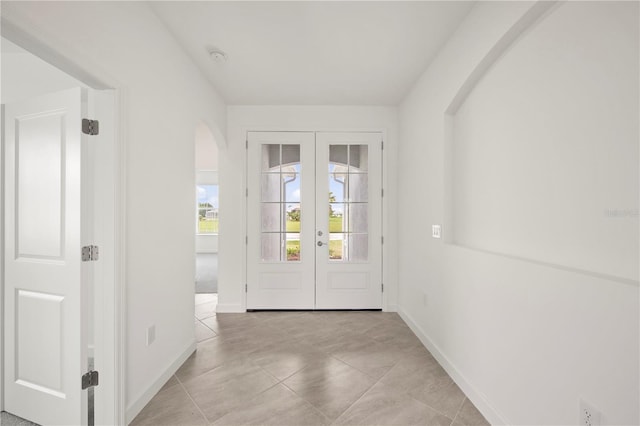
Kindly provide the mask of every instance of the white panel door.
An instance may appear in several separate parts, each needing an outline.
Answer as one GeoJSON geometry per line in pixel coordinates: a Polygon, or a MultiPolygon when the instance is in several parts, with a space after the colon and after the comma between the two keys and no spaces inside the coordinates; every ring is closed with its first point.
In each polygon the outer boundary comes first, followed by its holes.
{"type": "Polygon", "coordinates": [[[5,315],[3,322],[5,341],[4,386],[6,411],[40,424],[86,425],[86,392],[81,392],[81,374],[86,371],[86,332],[81,272],[81,181],[83,94],[81,89],[77,88],[9,105],[5,107],[5,228],[5,315]]]}
{"type": "Polygon", "coordinates": [[[248,132],[248,202],[247,279],[247,309],[313,309],[315,293],[314,282],[315,252],[314,247],[315,207],[315,163],[314,132],[248,132]]]}
{"type": "Polygon", "coordinates": [[[380,309],[382,305],[381,190],[382,176],[381,133],[248,132],[248,234],[247,309],[380,309]]]}
{"type": "Polygon", "coordinates": [[[316,191],[316,309],[380,309],[382,305],[382,157],[382,138],[380,133],[340,133],[318,132],[316,136],[316,162],[317,166],[316,191]]]}

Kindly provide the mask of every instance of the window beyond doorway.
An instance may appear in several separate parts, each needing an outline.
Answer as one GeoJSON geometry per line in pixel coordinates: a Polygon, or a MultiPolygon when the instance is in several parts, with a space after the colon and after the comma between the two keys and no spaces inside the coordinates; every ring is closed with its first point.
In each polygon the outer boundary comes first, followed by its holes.
{"type": "Polygon", "coordinates": [[[219,230],[219,208],[218,185],[207,185],[201,184],[196,186],[196,191],[198,215],[197,228],[196,232],[199,234],[218,234],[219,230]]]}

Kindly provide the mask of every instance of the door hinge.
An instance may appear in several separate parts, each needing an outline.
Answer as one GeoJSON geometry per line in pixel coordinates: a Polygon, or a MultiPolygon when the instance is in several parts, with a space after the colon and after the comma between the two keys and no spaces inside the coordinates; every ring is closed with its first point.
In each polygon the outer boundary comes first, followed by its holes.
{"type": "Polygon", "coordinates": [[[246,188],[245,195],[247,198],[249,194],[248,192],[248,188],[246,188]]]}
{"type": "Polygon", "coordinates": [[[90,245],[88,246],[83,246],[82,249],[82,260],[83,262],[90,261],[95,261],[99,260],[99,246],[90,245]]]}
{"type": "Polygon", "coordinates": [[[245,291],[247,294],[248,290],[248,284],[245,284],[245,291]]]}
{"type": "Polygon", "coordinates": [[[381,189],[381,196],[384,197],[384,189],[381,189]]]}
{"type": "Polygon", "coordinates": [[[97,120],[92,120],[88,119],[84,118],[86,119],[82,119],[82,131],[84,134],[91,135],[98,135],[99,133],[99,121],[97,120]]]}
{"type": "Polygon", "coordinates": [[[100,385],[99,384],[99,375],[98,371],[90,371],[85,374],[84,374],[81,379],[82,389],[83,390],[100,385]]]}
{"type": "Polygon", "coordinates": [[[385,284],[381,283],[381,291],[384,292],[384,285],[385,284]]]}
{"type": "Polygon", "coordinates": [[[381,144],[381,150],[384,150],[384,142],[382,139],[381,144]]]}
{"type": "Polygon", "coordinates": [[[245,244],[248,244],[248,236],[245,236],[245,244]]]}
{"type": "Polygon", "coordinates": [[[385,237],[381,236],[381,244],[384,244],[384,238],[385,237]]]}
{"type": "Polygon", "coordinates": [[[245,149],[248,149],[248,139],[246,139],[245,149]]]}

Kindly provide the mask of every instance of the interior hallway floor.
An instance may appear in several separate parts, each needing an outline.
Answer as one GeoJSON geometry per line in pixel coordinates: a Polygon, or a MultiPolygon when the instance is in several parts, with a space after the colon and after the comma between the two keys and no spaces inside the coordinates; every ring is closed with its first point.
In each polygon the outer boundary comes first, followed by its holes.
{"type": "Polygon", "coordinates": [[[196,334],[198,342],[197,351],[190,357],[135,419],[132,425],[236,425],[253,424],[268,425],[484,425],[488,423],[397,314],[377,312],[258,312],[235,314],[215,314],[216,295],[196,295],[196,334]]]}

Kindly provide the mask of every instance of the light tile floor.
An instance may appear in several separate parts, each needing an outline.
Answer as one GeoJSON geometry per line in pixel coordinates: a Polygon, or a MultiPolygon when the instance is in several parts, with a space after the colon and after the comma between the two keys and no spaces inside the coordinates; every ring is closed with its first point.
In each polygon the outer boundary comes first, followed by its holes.
{"type": "Polygon", "coordinates": [[[38,425],[29,421],[13,415],[9,413],[2,411],[4,412],[0,412],[0,426],[38,426],[38,425]]]}
{"type": "Polygon", "coordinates": [[[260,312],[237,314],[215,314],[216,297],[209,295],[196,295],[196,334],[199,347],[136,418],[132,425],[242,425],[246,424],[283,425],[484,425],[488,423],[416,337],[397,314],[377,312],[260,312]]]}

